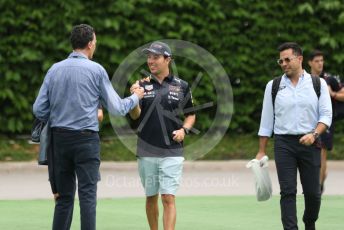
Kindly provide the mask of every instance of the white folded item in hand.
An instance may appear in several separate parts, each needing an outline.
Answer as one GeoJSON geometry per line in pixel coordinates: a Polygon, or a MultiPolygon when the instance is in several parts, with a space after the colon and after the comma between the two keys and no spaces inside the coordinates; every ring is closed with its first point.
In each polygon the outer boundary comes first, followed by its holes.
{"type": "Polygon", "coordinates": [[[272,194],[272,186],[271,179],[269,174],[268,165],[268,158],[269,157],[265,156],[260,160],[254,159],[247,163],[246,167],[251,169],[254,174],[255,180],[255,184],[257,200],[260,201],[265,201],[271,198],[272,194]]]}

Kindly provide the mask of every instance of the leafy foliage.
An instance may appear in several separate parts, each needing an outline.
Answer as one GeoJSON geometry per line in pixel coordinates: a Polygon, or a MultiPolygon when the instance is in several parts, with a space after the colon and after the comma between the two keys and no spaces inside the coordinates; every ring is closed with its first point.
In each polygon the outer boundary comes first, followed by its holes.
{"type": "MultiPolygon", "coordinates": [[[[96,29],[98,44],[95,60],[103,65],[111,77],[119,65],[130,52],[146,43],[160,39],[181,39],[195,43],[211,52],[221,63],[229,75],[233,88],[235,112],[230,127],[231,131],[250,132],[257,130],[265,84],[273,77],[282,74],[275,62],[278,54],[275,48],[281,43],[287,41],[296,41],[303,47],[306,55],[315,47],[326,52],[326,66],[330,73],[343,75],[344,53],[344,5],[338,0],[285,1],[279,0],[252,1],[236,0],[229,1],[213,0],[196,1],[188,0],[177,0],[157,1],[149,0],[85,1],[77,0],[49,1],[37,0],[33,1],[23,0],[17,1],[1,0],[0,33],[0,105],[2,110],[0,117],[0,133],[21,133],[29,131],[32,123],[32,105],[48,68],[55,62],[65,58],[71,50],[68,38],[73,24],[89,23],[96,29]]],[[[213,87],[210,81],[199,85],[194,95],[196,102],[203,102],[213,98],[209,93],[213,87]]],[[[192,82],[196,72],[176,60],[183,79],[192,82]]],[[[199,115],[197,127],[204,130],[212,123],[213,112],[199,115]]],[[[105,126],[110,127],[109,119],[105,119],[105,126]]],[[[304,67],[309,69],[305,60],[304,67]]]]}

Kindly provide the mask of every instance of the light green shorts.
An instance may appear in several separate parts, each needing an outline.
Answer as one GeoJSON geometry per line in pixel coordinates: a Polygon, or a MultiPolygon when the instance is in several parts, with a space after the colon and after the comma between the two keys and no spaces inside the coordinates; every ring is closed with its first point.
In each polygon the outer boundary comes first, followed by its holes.
{"type": "Polygon", "coordinates": [[[166,157],[162,158],[154,157],[138,157],[138,167],[139,173],[143,187],[144,187],[146,196],[153,196],[159,193],[162,194],[170,194],[175,195],[179,187],[183,166],[184,157],[166,157]]]}

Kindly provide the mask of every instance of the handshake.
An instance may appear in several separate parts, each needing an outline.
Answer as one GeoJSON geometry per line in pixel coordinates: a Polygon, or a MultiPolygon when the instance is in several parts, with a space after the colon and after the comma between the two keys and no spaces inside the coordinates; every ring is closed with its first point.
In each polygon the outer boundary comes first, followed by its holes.
{"type": "Polygon", "coordinates": [[[144,95],[144,91],[143,87],[140,87],[139,82],[140,81],[136,81],[130,88],[130,92],[133,94],[135,94],[140,98],[138,99],[142,99],[144,95]]]}

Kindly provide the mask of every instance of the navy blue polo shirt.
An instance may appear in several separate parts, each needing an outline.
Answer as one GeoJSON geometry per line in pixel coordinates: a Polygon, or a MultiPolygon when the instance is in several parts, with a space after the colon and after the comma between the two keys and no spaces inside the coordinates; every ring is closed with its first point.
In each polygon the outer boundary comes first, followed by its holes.
{"type": "Polygon", "coordinates": [[[193,105],[191,92],[188,83],[172,75],[165,77],[161,84],[152,77],[148,83],[148,81],[140,82],[140,86],[144,88],[144,96],[140,101],[141,113],[139,119],[138,133],[137,156],[142,157],[174,157],[183,155],[183,143],[179,143],[173,140],[173,131],[182,128],[184,117],[193,114],[193,105]],[[184,112],[187,108],[187,113],[184,112]]]}

